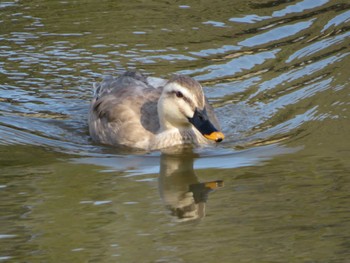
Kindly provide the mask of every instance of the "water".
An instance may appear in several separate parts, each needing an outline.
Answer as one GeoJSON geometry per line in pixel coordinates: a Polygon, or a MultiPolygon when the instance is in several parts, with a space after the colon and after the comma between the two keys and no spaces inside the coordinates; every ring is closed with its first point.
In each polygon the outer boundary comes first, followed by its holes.
{"type": "Polygon", "coordinates": [[[143,1],[9,1],[0,1],[0,219],[0,261],[17,262],[211,262],[348,262],[350,257],[350,212],[349,68],[350,4],[346,1],[309,0],[291,1],[187,1],[183,2],[143,1]],[[201,82],[218,115],[227,139],[216,147],[174,154],[134,152],[94,144],[89,138],[86,121],[92,83],[98,81],[105,75],[116,75],[128,69],[138,69],[152,76],[168,77],[173,73],[188,74],[201,82]]]}

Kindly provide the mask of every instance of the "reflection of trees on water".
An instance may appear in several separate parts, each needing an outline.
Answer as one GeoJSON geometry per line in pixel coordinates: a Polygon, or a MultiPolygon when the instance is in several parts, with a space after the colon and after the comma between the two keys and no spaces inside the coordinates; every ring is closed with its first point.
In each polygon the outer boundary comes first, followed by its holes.
{"type": "Polygon", "coordinates": [[[163,153],[161,157],[159,187],[160,195],[166,206],[170,211],[172,215],[176,217],[180,221],[186,221],[199,219],[205,216],[206,202],[208,198],[208,194],[215,189],[223,186],[223,182],[219,180],[200,183],[193,168],[194,159],[196,155],[188,150],[178,154],[169,154],[163,153]]]}

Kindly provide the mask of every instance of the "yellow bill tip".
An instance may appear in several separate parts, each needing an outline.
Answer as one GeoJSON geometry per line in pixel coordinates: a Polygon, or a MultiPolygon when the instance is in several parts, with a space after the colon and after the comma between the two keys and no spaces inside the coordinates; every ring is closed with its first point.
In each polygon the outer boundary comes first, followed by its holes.
{"type": "Polygon", "coordinates": [[[224,186],[224,182],[221,180],[218,180],[214,181],[206,182],[204,183],[206,187],[212,190],[214,190],[218,188],[220,188],[224,186]]]}
{"type": "Polygon", "coordinates": [[[212,132],[211,134],[205,134],[204,137],[210,140],[216,141],[217,142],[221,142],[225,137],[223,133],[218,131],[214,131],[216,132],[212,132]]]}

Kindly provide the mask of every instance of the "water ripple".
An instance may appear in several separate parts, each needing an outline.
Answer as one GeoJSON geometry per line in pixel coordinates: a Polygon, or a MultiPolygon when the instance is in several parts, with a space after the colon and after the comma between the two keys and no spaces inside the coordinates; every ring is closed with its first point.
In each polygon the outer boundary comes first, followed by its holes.
{"type": "MultiPolygon", "coordinates": [[[[324,5],[330,1],[328,0],[321,0],[317,1],[311,0],[304,0],[293,5],[289,5],[286,7],[282,9],[277,11],[273,11],[272,15],[268,16],[264,16],[254,15],[250,14],[243,17],[237,17],[231,18],[228,20],[232,22],[245,23],[254,23],[265,20],[269,19],[274,18],[286,17],[287,15],[292,14],[301,13],[307,10],[310,10],[324,5]]],[[[254,5],[258,8],[261,5],[259,4],[254,5]]]]}
{"type": "Polygon", "coordinates": [[[202,68],[201,69],[180,71],[179,73],[186,74],[194,74],[198,75],[196,79],[200,81],[204,81],[211,80],[217,78],[221,78],[239,73],[245,70],[251,70],[255,67],[264,63],[269,60],[276,58],[276,54],[281,50],[279,49],[272,50],[253,54],[243,54],[237,58],[231,60],[224,64],[219,64],[219,63],[202,68]],[[205,74],[199,75],[198,74],[203,72],[209,72],[205,74]]]}
{"type": "Polygon", "coordinates": [[[336,35],[338,36],[331,37],[321,40],[309,45],[302,48],[298,50],[293,54],[286,60],[286,63],[289,63],[296,59],[304,58],[302,59],[304,59],[316,53],[326,49],[328,52],[330,48],[330,47],[336,45],[340,43],[344,43],[346,39],[350,36],[350,32],[345,32],[344,34],[336,35]]]}
{"type": "Polygon", "coordinates": [[[264,33],[256,35],[250,38],[244,40],[238,43],[238,44],[243,46],[252,47],[261,45],[269,43],[293,36],[294,38],[297,33],[299,33],[304,30],[310,28],[313,23],[316,19],[312,19],[304,22],[300,22],[288,25],[281,26],[270,30],[264,33]]]}
{"type": "Polygon", "coordinates": [[[340,14],[336,16],[330,20],[328,22],[321,31],[322,33],[331,27],[336,27],[342,25],[340,24],[345,24],[345,23],[350,21],[350,11],[346,11],[346,12],[340,14]]]}

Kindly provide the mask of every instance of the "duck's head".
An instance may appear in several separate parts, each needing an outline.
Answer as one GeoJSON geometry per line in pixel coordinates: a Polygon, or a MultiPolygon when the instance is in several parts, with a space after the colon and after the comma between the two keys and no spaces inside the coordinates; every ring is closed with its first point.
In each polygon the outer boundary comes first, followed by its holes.
{"type": "Polygon", "coordinates": [[[217,127],[215,127],[209,118],[205,107],[206,102],[202,87],[198,82],[187,76],[181,75],[177,75],[168,81],[164,88],[158,103],[158,111],[160,119],[160,124],[163,130],[174,128],[182,129],[182,128],[186,129],[192,125],[206,138],[213,141],[219,142],[223,140],[224,136],[222,132],[218,131],[217,127]]]}

